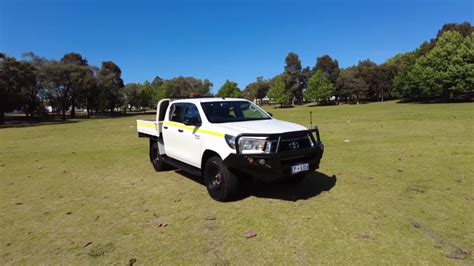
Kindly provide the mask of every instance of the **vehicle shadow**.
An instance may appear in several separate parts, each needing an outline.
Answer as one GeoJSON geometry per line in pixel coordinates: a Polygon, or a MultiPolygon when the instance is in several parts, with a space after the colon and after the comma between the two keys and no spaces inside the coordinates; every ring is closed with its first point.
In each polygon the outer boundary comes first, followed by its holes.
{"type": "MultiPolygon", "coordinates": [[[[296,201],[309,199],[319,195],[324,192],[328,192],[336,185],[337,179],[336,175],[329,176],[323,173],[317,171],[307,174],[306,178],[299,183],[295,184],[283,181],[271,183],[254,182],[248,181],[242,183],[242,191],[234,201],[240,201],[252,196],[260,198],[275,199],[289,201],[296,201]]],[[[203,186],[205,186],[203,178],[191,175],[181,170],[176,170],[176,172],[189,179],[203,186]]]]}
{"type": "Polygon", "coordinates": [[[180,169],[176,169],[175,172],[185,177],[190,180],[195,182],[205,187],[204,178],[190,174],[189,173],[184,171],[180,169]]]}
{"type": "Polygon", "coordinates": [[[329,176],[323,173],[317,171],[307,174],[305,179],[298,183],[291,183],[287,181],[283,181],[272,183],[258,183],[250,186],[246,186],[247,195],[243,195],[244,197],[253,196],[260,198],[277,199],[279,200],[292,201],[304,200],[312,198],[319,195],[324,192],[328,192],[336,185],[337,179],[336,175],[329,176]]]}

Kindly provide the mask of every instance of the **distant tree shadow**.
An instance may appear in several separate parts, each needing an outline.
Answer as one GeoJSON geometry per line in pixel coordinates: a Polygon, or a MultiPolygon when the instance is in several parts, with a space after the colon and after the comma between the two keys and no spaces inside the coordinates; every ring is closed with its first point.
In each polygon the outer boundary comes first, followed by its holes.
{"type": "MultiPolygon", "coordinates": [[[[329,176],[323,173],[317,172],[313,172],[308,174],[304,180],[299,183],[295,184],[285,181],[281,181],[269,183],[265,183],[254,181],[244,180],[241,187],[242,191],[235,200],[236,201],[242,200],[251,196],[261,198],[276,199],[288,201],[294,201],[310,199],[324,192],[330,191],[336,184],[337,178],[335,175],[329,176]]],[[[179,169],[176,172],[193,181],[205,187],[203,178],[191,175],[179,169]]]]}
{"type": "Polygon", "coordinates": [[[0,124],[0,129],[5,128],[18,128],[31,127],[42,126],[51,125],[70,124],[77,123],[80,121],[74,120],[67,120],[63,121],[59,120],[42,120],[44,121],[36,120],[25,121],[27,120],[23,121],[17,121],[9,122],[4,124],[0,124]]]}
{"type": "Polygon", "coordinates": [[[86,121],[100,119],[108,119],[128,117],[148,115],[153,119],[157,112],[152,110],[150,111],[142,112],[140,111],[128,112],[125,114],[121,112],[107,113],[103,113],[95,114],[89,118],[87,118],[86,114],[82,112],[78,112],[74,118],[69,117],[65,120],[61,120],[61,116],[56,114],[51,114],[47,116],[43,117],[27,117],[23,115],[9,115],[5,116],[5,124],[0,124],[0,128],[9,128],[30,127],[50,125],[54,125],[76,123],[83,121],[86,121]]]}
{"type": "Polygon", "coordinates": [[[463,95],[455,97],[451,99],[443,97],[433,97],[417,98],[413,99],[407,98],[403,98],[398,100],[397,103],[402,104],[440,104],[461,103],[466,103],[473,102],[474,100],[474,95],[468,94],[464,95],[463,95]]]}

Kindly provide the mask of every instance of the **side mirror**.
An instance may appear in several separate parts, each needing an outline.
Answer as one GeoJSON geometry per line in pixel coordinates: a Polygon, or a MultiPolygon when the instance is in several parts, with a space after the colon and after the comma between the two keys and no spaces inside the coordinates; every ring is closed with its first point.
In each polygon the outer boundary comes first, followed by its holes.
{"type": "Polygon", "coordinates": [[[269,117],[273,117],[273,114],[270,112],[266,112],[271,116],[269,117]]]}
{"type": "Polygon", "coordinates": [[[195,117],[187,117],[189,118],[184,118],[184,121],[183,121],[185,125],[190,126],[200,126],[201,124],[201,122],[199,118],[195,117]]]}

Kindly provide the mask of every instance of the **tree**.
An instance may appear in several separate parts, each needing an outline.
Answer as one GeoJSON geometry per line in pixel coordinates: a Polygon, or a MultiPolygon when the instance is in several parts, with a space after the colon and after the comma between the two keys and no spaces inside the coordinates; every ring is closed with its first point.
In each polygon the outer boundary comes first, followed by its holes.
{"type": "Polygon", "coordinates": [[[63,121],[66,120],[66,112],[70,105],[70,97],[71,93],[70,80],[70,72],[69,65],[62,64],[56,61],[51,61],[50,63],[44,66],[42,70],[41,81],[43,85],[47,90],[47,97],[50,103],[54,108],[57,112],[61,113],[61,117],[63,121]]]}
{"type": "Polygon", "coordinates": [[[22,108],[27,101],[28,103],[28,94],[36,85],[36,75],[32,64],[28,62],[20,62],[15,59],[0,53],[0,123],[4,123],[4,113],[12,110],[22,108]]]}
{"type": "Polygon", "coordinates": [[[361,61],[360,60],[356,68],[357,76],[365,81],[366,86],[365,90],[366,90],[364,98],[368,98],[373,101],[377,101],[379,93],[377,85],[377,75],[376,77],[377,69],[377,64],[368,59],[365,60],[361,61]]]}
{"type": "Polygon", "coordinates": [[[351,67],[345,69],[341,71],[339,77],[337,81],[337,87],[338,87],[342,97],[351,101],[355,100],[358,105],[362,99],[365,99],[367,91],[367,84],[363,78],[361,78],[358,69],[355,67],[351,67]]]}
{"type": "Polygon", "coordinates": [[[407,75],[412,67],[413,67],[418,56],[413,52],[404,53],[398,54],[394,57],[388,60],[385,65],[393,74],[392,85],[391,83],[392,89],[392,96],[397,97],[401,97],[404,93],[404,91],[407,86],[407,75]]]}
{"type": "Polygon", "coordinates": [[[179,76],[181,77],[174,78],[170,80],[166,80],[163,84],[167,84],[166,89],[168,93],[168,97],[175,98],[197,96],[206,96],[210,95],[210,90],[212,87],[212,83],[206,79],[202,80],[191,77],[185,77],[179,76]]]}
{"type": "Polygon", "coordinates": [[[325,56],[318,57],[317,60],[316,64],[312,71],[314,73],[319,70],[322,71],[325,76],[329,79],[331,83],[335,85],[340,71],[339,67],[338,62],[337,60],[333,60],[329,55],[323,55],[325,56]]]}
{"type": "Polygon", "coordinates": [[[303,100],[303,89],[301,86],[301,80],[302,70],[301,61],[296,53],[290,52],[285,59],[284,78],[285,76],[286,85],[291,93],[293,98],[293,104],[301,104],[303,100]]]}
{"type": "Polygon", "coordinates": [[[154,101],[154,95],[156,95],[158,88],[157,88],[151,83],[147,81],[146,81],[141,85],[141,89],[139,95],[139,105],[145,112],[146,108],[155,108],[157,102],[154,101]]]}
{"type": "Polygon", "coordinates": [[[169,83],[166,83],[166,82],[162,84],[155,93],[154,92],[153,99],[154,103],[158,103],[161,99],[168,98],[170,98],[170,87],[169,83]]]}
{"type": "Polygon", "coordinates": [[[274,79],[268,92],[268,96],[271,100],[276,102],[280,104],[280,108],[281,106],[290,104],[292,99],[292,95],[291,91],[288,90],[285,83],[285,77],[281,76],[278,76],[274,79]]]}
{"type": "Polygon", "coordinates": [[[232,81],[226,80],[226,82],[222,85],[217,94],[218,97],[229,97],[236,98],[240,97],[240,94],[241,92],[239,88],[237,83],[232,81]]]}
{"type": "Polygon", "coordinates": [[[462,35],[463,37],[467,37],[471,35],[474,31],[474,27],[468,22],[465,22],[460,24],[454,23],[450,23],[444,24],[437,34],[436,39],[432,40],[432,42],[436,42],[445,32],[450,31],[455,31],[462,35]]]}
{"type": "Polygon", "coordinates": [[[397,95],[393,93],[393,80],[395,73],[393,69],[389,65],[385,64],[381,64],[376,66],[375,71],[375,84],[374,93],[377,100],[383,102],[385,99],[393,97],[397,95]]]}
{"type": "Polygon", "coordinates": [[[87,60],[77,53],[67,53],[60,59],[61,63],[68,64],[72,64],[82,66],[87,66],[88,64],[87,60]]]}
{"type": "Polygon", "coordinates": [[[262,77],[257,77],[256,81],[247,85],[242,94],[246,99],[253,100],[257,100],[257,102],[261,101],[266,95],[267,97],[268,91],[269,91],[271,82],[268,80],[266,80],[262,77]]]}
{"type": "Polygon", "coordinates": [[[163,86],[164,81],[161,77],[157,76],[153,79],[153,80],[151,84],[153,86],[156,88],[159,88],[162,84],[163,86]]]}
{"type": "Polygon", "coordinates": [[[407,75],[407,86],[405,89],[405,96],[412,98],[437,97],[441,97],[446,100],[465,93],[472,92],[474,85],[474,33],[464,38],[459,32],[453,31],[446,31],[440,37],[431,51],[427,54],[417,59],[414,66],[412,67],[407,75]]]}
{"type": "Polygon", "coordinates": [[[135,108],[137,110],[141,107],[142,101],[141,96],[142,86],[139,84],[133,83],[129,83],[122,88],[122,91],[124,95],[124,101],[125,105],[129,108],[129,111],[132,111],[132,108],[135,108]]]}
{"type": "Polygon", "coordinates": [[[101,68],[98,73],[98,86],[100,90],[100,106],[102,110],[110,110],[112,113],[114,109],[122,105],[121,98],[120,89],[124,86],[123,81],[121,78],[121,71],[119,67],[114,63],[110,61],[102,62],[101,68]]]}
{"type": "Polygon", "coordinates": [[[300,80],[300,87],[303,92],[307,89],[308,83],[308,82],[310,78],[313,73],[313,72],[310,67],[306,67],[302,69],[300,80]]]}
{"type": "Polygon", "coordinates": [[[32,52],[27,52],[22,55],[23,59],[33,67],[33,71],[35,76],[35,85],[29,86],[25,86],[21,89],[24,100],[23,109],[27,117],[32,116],[36,113],[44,112],[44,105],[42,105],[42,93],[44,96],[44,87],[41,81],[42,68],[50,62],[46,59],[36,55],[32,52]]]}
{"type": "Polygon", "coordinates": [[[64,85],[69,87],[70,93],[70,98],[69,100],[71,108],[71,118],[75,118],[75,110],[77,103],[77,98],[79,97],[79,93],[84,90],[81,86],[85,85],[83,80],[84,76],[89,69],[83,68],[88,66],[87,64],[87,60],[83,58],[80,54],[76,53],[68,53],[61,58],[60,63],[64,65],[67,68],[68,76],[65,81],[64,85]]]}
{"type": "Polygon", "coordinates": [[[87,118],[91,118],[90,117],[93,107],[97,107],[98,103],[98,99],[100,96],[100,92],[98,88],[98,81],[97,74],[99,70],[95,67],[88,66],[84,66],[80,68],[81,70],[81,74],[80,78],[81,83],[79,86],[80,90],[78,94],[78,98],[77,101],[79,105],[86,107],[87,118]]]}
{"type": "Polygon", "coordinates": [[[317,70],[315,74],[312,75],[308,82],[308,87],[304,95],[307,100],[315,101],[323,103],[328,103],[330,98],[330,97],[334,96],[335,90],[335,86],[331,83],[330,79],[326,76],[322,70],[317,70]]]}

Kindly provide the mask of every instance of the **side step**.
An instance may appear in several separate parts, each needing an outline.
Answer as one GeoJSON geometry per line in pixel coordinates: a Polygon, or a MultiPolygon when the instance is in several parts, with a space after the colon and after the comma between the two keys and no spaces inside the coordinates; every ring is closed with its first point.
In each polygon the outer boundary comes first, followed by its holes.
{"type": "Polygon", "coordinates": [[[164,162],[176,168],[178,168],[192,175],[200,177],[201,175],[201,170],[195,167],[177,160],[164,155],[162,158],[164,162]]]}

